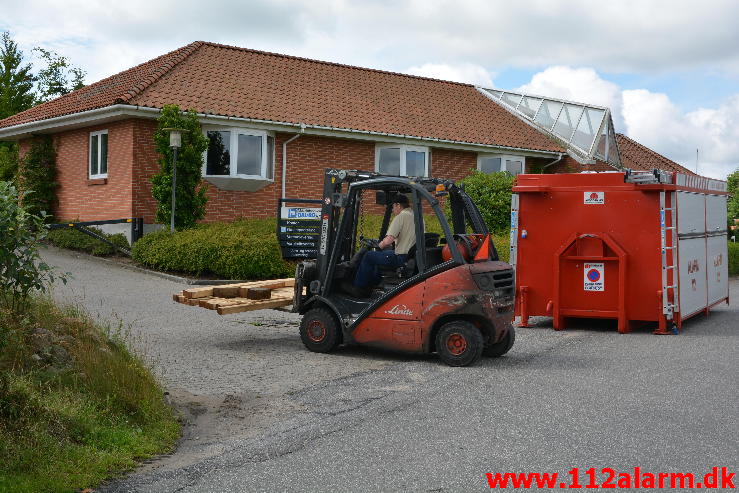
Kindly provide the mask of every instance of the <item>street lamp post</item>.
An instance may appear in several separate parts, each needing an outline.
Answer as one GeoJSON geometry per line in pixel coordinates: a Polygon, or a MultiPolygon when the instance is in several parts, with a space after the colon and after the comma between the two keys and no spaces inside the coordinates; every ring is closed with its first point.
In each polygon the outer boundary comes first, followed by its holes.
{"type": "Polygon", "coordinates": [[[182,133],[187,131],[186,129],[176,128],[164,128],[163,130],[169,132],[170,138],[170,146],[173,151],[172,180],[171,216],[170,227],[171,232],[174,232],[175,228],[176,193],[176,184],[177,162],[178,150],[182,144],[182,133]]]}

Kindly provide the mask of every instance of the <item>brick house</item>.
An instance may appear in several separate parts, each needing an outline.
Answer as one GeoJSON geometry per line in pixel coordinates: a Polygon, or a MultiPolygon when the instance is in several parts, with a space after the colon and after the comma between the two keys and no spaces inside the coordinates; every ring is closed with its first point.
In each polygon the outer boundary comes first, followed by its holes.
{"type": "MultiPolygon", "coordinates": [[[[149,178],[159,170],[153,138],[160,110],[166,103],[196,110],[211,145],[204,158],[203,173],[209,199],[205,221],[227,221],[242,217],[273,217],[280,197],[320,198],[324,167],[370,170],[413,176],[441,176],[461,179],[472,171],[551,172],[611,169],[622,166],[609,109],[564,101],[480,88],[470,85],[281,55],[199,41],[1,121],[0,140],[19,141],[22,154],[27,149],[32,135],[51,134],[57,149],[58,205],[54,213],[57,218],[88,221],[141,216],[149,227],[154,221],[155,206],[149,178]]],[[[629,165],[641,169],[638,159],[629,165]]]]}

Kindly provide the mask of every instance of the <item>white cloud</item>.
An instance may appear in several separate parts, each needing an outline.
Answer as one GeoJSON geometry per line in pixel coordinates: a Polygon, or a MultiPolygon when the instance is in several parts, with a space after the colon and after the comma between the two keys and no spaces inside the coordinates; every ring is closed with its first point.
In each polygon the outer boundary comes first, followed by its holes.
{"type": "Polygon", "coordinates": [[[687,113],[680,110],[666,94],[651,92],[645,89],[623,90],[616,84],[604,79],[592,68],[575,68],[557,66],[548,68],[534,75],[530,82],[517,89],[523,92],[605,106],[611,108],[616,129],[644,145],[692,170],[696,169],[696,149],[698,149],[698,170],[700,174],[723,179],[739,166],[739,94],[730,97],[716,108],[703,108],[687,113]]]}
{"type": "Polygon", "coordinates": [[[404,73],[420,76],[471,84],[487,87],[493,87],[493,81],[494,75],[492,74],[482,66],[469,63],[464,63],[455,65],[426,63],[425,65],[411,67],[404,71],[404,73]]]}

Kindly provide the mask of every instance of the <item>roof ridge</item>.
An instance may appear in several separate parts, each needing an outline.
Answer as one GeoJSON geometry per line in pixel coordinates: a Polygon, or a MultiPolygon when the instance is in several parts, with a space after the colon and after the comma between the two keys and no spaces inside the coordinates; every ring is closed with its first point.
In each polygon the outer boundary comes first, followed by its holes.
{"type": "MultiPolygon", "coordinates": [[[[198,49],[206,43],[202,41],[196,41],[178,49],[173,51],[174,55],[173,59],[167,59],[158,69],[118,97],[114,99],[114,103],[126,103],[136,96],[140,94],[165,74],[171,70],[177,65],[187,58],[198,49]]],[[[138,66],[148,63],[149,62],[144,62],[138,66]]]]}
{"type": "Polygon", "coordinates": [[[475,84],[465,83],[429,77],[421,76],[386,70],[364,67],[336,62],[333,62],[290,55],[275,52],[271,52],[241,47],[206,41],[202,45],[209,45],[215,47],[231,49],[241,51],[245,51],[270,56],[286,58],[320,64],[353,69],[357,70],[398,76],[416,79],[426,80],[434,82],[438,82],[467,87],[476,87],[475,84]]]}

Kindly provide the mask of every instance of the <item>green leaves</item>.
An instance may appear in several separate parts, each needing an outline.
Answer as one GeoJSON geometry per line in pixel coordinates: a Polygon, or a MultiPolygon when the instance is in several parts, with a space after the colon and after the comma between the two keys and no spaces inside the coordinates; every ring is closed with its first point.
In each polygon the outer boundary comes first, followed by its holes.
{"type": "Polygon", "coordinates": [[[153,138],[160,156],[160,172],[152,177],[152,195],[157,200],[156,222],[169,225],[171,212],[172,174],[173,153],[169,145],[169,132],[164,128],[178,128],[188,130],[182,134],[182,147],[178,150],[177,168],[175,222],[175,227],[179,229],[192,227],[205,216],[205,206],[207,199],[202,182],[202,156],[208,146],[208,142],[201,129],[200,124],[194,111],[182,112],[177,105],[165,105],[158,121],[158,128],[153,138]]]}
{"type": "Polygon", "coordinates": [[[56,189],[57,185],[55,181],[56,173],[56,155],[51,136],[38,136],[33,139],[30,148],[23,159],[18,177],[18,186],[22,192],[22,201],[27,211],[33,215],[41,215],[50,220],[52,211],[56,201],[56,189]]]}
{"type": "Polygon", "coordinates": [[[514,177],[508,173],[504,172],[486,174],[475,170],[471,175],[462,180],[465,187],[465,191],[474,201],[481,213],[490,231],[496,233],[502,233],[508,231],[510,224],[511,196],[514,177]]]}
{"type": "Polygon", "coordinates": [[[66,282],[66,276],[56,274],[53,268],[40,260],[38,248],[48,231],[44,223],[45,213],[33,214],[21,205],[24,196],[19,196],[15,188],[9,182],[0,182],[0,307],[16,312],[21,309],[26,298],[34,291],[45,291],[48,285],[58,279],[66,282]]]}

